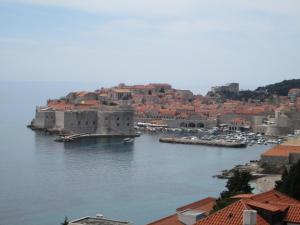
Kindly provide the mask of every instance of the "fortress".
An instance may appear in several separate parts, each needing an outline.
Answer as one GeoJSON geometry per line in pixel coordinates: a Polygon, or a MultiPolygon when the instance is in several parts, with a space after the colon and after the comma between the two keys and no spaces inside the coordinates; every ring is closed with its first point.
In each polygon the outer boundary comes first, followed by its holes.
{"type": "Polygon", "coordinates": [[[38,107],[36,111],[36,115],[32,122],[32,127],[39,129],[45,129],[58,131],[62,131],[67,133],[76,134],[80,134],[87,133],[92,134],[115,135],[122,135],[126,136],[135,134],[133,123],[134,112],[131,108],[127,107],[117,106],[102,106],[101,108],[97,109],[82,110],[82,109],[59,111],[42,107],[38,107]]]}
{"type": "Polygon", "coordinates": [[[95,134],[113,136],[131,136],[135,135],[134,122],[134,110],[131,106],[125,105],[119,105],[112,102],[107,103],[99,100],[97,95],[86,92],[79,92],[75,93],[71,93],[62,99],[56,100],[48,100],[47,105],[36,108],[35,117],[32,121],[30,126],[32,129],[43,130],[66,133],[69,134],[95,134]]]}

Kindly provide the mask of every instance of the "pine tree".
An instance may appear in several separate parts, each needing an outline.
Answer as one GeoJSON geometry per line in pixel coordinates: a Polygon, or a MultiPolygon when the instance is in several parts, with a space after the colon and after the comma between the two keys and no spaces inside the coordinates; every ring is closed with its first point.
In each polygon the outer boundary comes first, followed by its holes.
{"type": "Polygon", "coordinates": [[[282,179],[276,183],[275,189],[292,197],[298,200],[300,200],[300,159],[297,163],[292,166],[291,167],[289,171],[285,169],[285,170],[282,175],[282,179]]]}
{"type": "Polygon", "coordinates": [[[220,197],[216,200],[216,204],[214,207],[213,212],[217,211],[231,204],[235,200],[231,198],[233,196],[238,194],[242,194],[251,193],[253,189],[249,184],[249,182],[252,178],[252,176],[249,172],[236,170],[233,175],[233,176],[228,179],[226,186],[227,190],[223,191],[220,195],[220,197]]]}
{"type": "Polygon", "coordinates": [[[229,190],[224,191],[221,193],[221,197],[230,197],[238,194],[251,193],[253,189],[249,184],[249,182],[252,178],[252,176],[249,172],[236,170],[233,175],[233,176],[229,178],[227,182],[226,187],[229,190]]]}

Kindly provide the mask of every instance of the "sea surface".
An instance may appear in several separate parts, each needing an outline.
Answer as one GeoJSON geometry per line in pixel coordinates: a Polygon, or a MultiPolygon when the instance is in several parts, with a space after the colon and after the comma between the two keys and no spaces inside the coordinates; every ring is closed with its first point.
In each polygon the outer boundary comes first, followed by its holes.
{"type": "Polygon", "coordinates": [[[101,87],[95,84],[77,83],[1,82],[0,87],[0,218],[0,225],[59,225],[66,215],[69,219],[74,219],[89,215],[93,216],[98,212],[109,218],[132,221],[135,225],[141,225],[175,212],[176,208],[208,196],[217,196],[225,187],[225,181],[212,178],[218,171],[230,168],[237,164],[242,164],[252,159],[259,159],[259,155],[269,146],[254,146],[243,149],[236,149],[159,143],[157,135],[144,134],[131,145],[123,145],[121,139],[88,140],[71,143],[60,143],[54,142],[54,136],[34,132],[26,127],[34,116],[35,106],[45,104],[47,99],[60,97],[73,90],[94,90],[101,87]]]}

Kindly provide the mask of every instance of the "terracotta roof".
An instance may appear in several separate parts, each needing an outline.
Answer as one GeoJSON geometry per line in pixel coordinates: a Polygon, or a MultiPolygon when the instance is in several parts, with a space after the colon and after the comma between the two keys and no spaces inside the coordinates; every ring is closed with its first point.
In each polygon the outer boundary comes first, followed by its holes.
{"type": "MultiPolygon", "coordinates": [[[[242,199],[207,217],[203,219],[196,223],[198,225],[221,225],[225,224],[236,225],[242,225],[243,215],[243,211],[247,209],[253,209],[255,210],[259,208],[269,211],[272,213],[283,212],[287,212],[283,220],[286,222],[296,223],[300,223],[300,202],[290,197],[275,190],[270,191],[255,195],[248,195],[249,197],[247,199],[247,195],[234,196],[234,198],[240,197],[244,199],[242,199]]],[[[265,225],[270,224],[265,220],[258,214],[257,217],[257,225],[265,225]]]]}
{"type": "MultiPolygon", "coordinates": [[[[205,211],[207,216],[209,214],[215,204],[216,199],[214,198],[209,197],[199,201],[186,205],[176,209],[177,212],[181,212],[189,209],[194,210],[198,210],[205,211]]],[[[178,214],[174,214],[169,216],[153,222],[148,224],[149,225],[184,225],[178,220],[177,215],[178,214]]]]}
{"type": "Polygon", "coordinates": [[[204,211],[208,214],[209,214],[215,204],[216,199],[214,198],[209,197],[204,199],[203,199],[199,201],[195,202],[192,203],[181,207],[176,209],[176,211],[184,211],[188,209],[198,209],[204,211]]]}
{"type": "MultiPolygon", "coordinates": [[[[242,225],[243,223],[243,211],[248,209],[252,209],[243,201],[245,200],[240,200],[236,202],[235,202],[230,205],[203,219],[197,222],[196,225],[228,225],[242,225]]],[[[266,221],[261,217],[262,216],[257,215],[257,225],[271,225],[266,221]]]]}
{"type": "Polygon", "coordinates": [[[281,208],[282,207],[275,206],[271,204],[263,203],[257,201],[249,200],[251,201],[247,201],[247,204],[252,207],[257,208],[264,209],[271,212],[277,212],[282,211],[281,208]]]}
{"type": "Polygon", "coordinates": [[[270,191],[255,195],[249,199],[265,203],[270,203],[275,202],[273,203],[291,204],[300,204],[300,202],[295,199],[288,196],[275,190],[272,190],[270,191]]]}
{"type": "Polygon", "coordinates": [[[255,195],[253,194],[241,194],[233,196],[230,198],[237,199],[249,198],[255,195]]]}
{"type": "Polygon", "coordinates": [[[300,146],[281,145],[280,145],[278,145],[268,150],[261,155],[266,156],[281,156],[288,157],[290,153],[299,153],[300,155],[300,146]]]}
{"type": "Polygon", "coordinates": [[[272,205],[277,207],[280,208],[281,211],[283,212],[289,208],[290,204],[282,203],[274,202],[270,202],[271,205],[272,203],[272,205]]]}
{"type": "Polygon", "coordinates": [[[300,223],[300,205],[294,205],[290,206],[288,211],[284,219],[286,222],[295,223],[300,223]]]}

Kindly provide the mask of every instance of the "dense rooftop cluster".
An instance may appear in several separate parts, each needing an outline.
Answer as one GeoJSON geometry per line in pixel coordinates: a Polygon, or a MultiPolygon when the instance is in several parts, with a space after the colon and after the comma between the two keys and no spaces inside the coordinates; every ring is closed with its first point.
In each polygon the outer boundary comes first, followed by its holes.
{"type": "Polygon", "coordinates": [[[279,96],[276,100],[276,105],[271,102],[243,101],[226,99],[221,102],[217,98],[208,96],[194,95],[190,90],[181,90],[172,88],[170,84],[158,84],[136,85],[129,86],[121,83],[120,85],[110,88],[104,88],[91,92],[82,91],[69,93],[67,96],[58,100],[48,100],[47,106],[57,110],[83,109],[94,108],[99,108],[101,104],[113,101],[122,104],[129,104],[134,107],[137,117],[141,118],[164,119],[179,119],[200,118],[204,119],[211,118],[217,118],[218,115],[233,114],[262,115],[270,114],[279,108],[283,109],[285,108],[289,109],[294,106],[300,111],[300,89],[291,89],[289,96],[279,96]],[[289,97],[295,101],[289,101],[289,97]]]}
{"type": "Polygon", "coordinates": [[[222,225],[226,224],[235,225],[242,225],[245,218],[244,218],[250,210],[250,217],[255,216],[255,223],[250,223],[255,225],[290,224],[300,224],[300,202],[277,191],[272,190],[267,192],[255,195],[253,194],[244,194],[233,196],[234,202],[225,208],[214,213],[210,213],[215,202],[215,199],[211,198],[207,198],[183,207],[177,209],[175,214],[169,216],[148,224],[151,225],[181,225],[185,224],[206,225],[222,225]],[[195,218],[196,222],[194,224],[190,219],[187,223],[179,215],[190,210],[196,213],[197,209],[199,213],[204,212],[205,216],[199,219],[195,218]],[[255,212],[252,216],[251,212],[255,212]]]}

